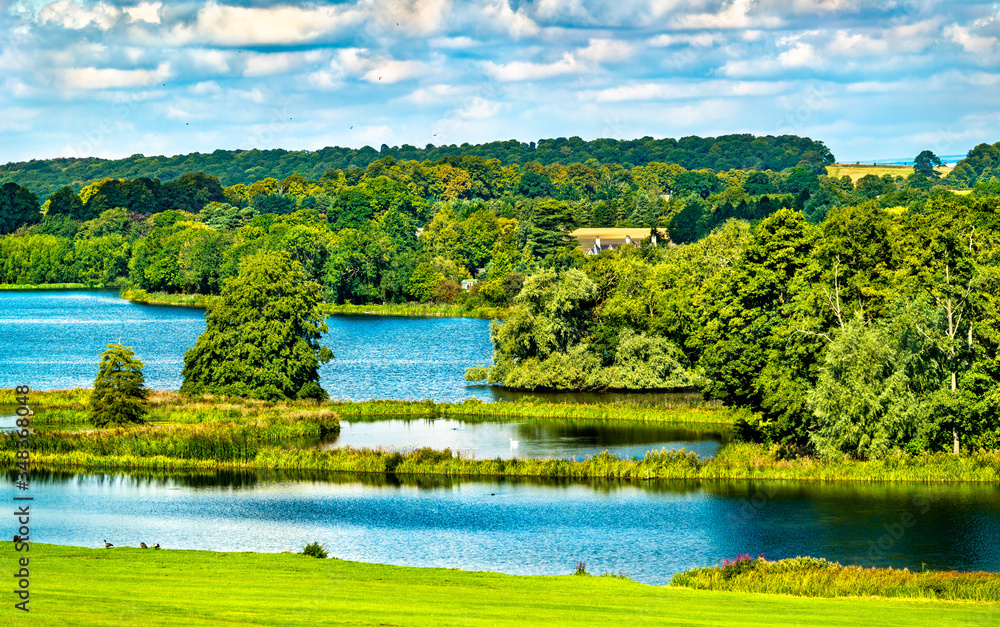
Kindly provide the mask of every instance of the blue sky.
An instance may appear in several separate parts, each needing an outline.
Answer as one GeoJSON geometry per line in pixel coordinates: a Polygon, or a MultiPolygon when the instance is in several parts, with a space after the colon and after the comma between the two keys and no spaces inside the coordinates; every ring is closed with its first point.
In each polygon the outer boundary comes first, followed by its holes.
{"type": "Polygon", "coordinates": [[[1000,141],[1000,7],[992,2],[923,0],[482,0],[378,0],[285,4],[264,1],[156,2],[9,0],[0,3],[0,162],[63,156],[115,157],[257,148],[315,149],[330,145],[416,145],[575,136],[613,138],[707,136],[731,133],[796,134],[824,140],[840,161],[911,156],[926,148],[940,155],[962,154],[978,143],[1000,141]]]}

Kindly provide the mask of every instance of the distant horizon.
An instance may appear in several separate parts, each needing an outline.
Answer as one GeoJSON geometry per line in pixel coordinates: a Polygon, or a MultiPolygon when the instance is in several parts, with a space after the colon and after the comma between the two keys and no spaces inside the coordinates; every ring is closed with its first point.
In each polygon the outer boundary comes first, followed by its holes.
{"type": "MultiPolygon", "coordinates": [[[[15,163],[52,160],[63,158],[87,159],[92,158],[113,161],[126,159],[138,153],[147,158],[160,157],[169,158],[197,153],[202,154],[210,154],[217,150],[229,151],[252,150],[247,148],[220,148],[204,151],[192,151],[167,154],[163,153],[149,154],[140,152],[108,157],[93,155],[66,157],[62,156],[52,157],[37,157],[25,160],[8,160],[0,163],[0,168],[15,163]]],[[[841,159],[834,151],[835,163],[847,165],[858,163],[862,165],[868,164],[883,165],[911,165],[915,157],[876,157],[841,159]]],[[[263,151],[272,150],[284,150],[288,152],[300,152],[312,153],[328,148],[345,148],[357,151],[367,146],[379,152],[380,146],[365,145],[356,146],[334,145],[323,146],[315,149],[291,148],[280,146],[259,149],[263,151]]],[[[514,140],[527,144],[543,140],[556,139],[556,136],[524,140],[512,137],[488,140],[483,142],[455,142],[434,144],[435,147],[455,145],[460,147],[462,143],[469,143],[474,145],[514,140]]],[[[618,141],[634,141],[642,137],[601,137],[589,138],[576,135],[561,135],[557,137],[580,137],[587,142],[597,139],[612,139],[618,141]]],[[[965,158],[971,148],[960,154],[936,155],[945,163],[954,163],[965,158]]],[[[389,146],[396,149],[409,142],[404,142],[389,146]]],[[[739,133],[733,132],[704,137],[715,137],[739,133]]],[[[991,144],[996,142],[985,139],[975,144],[985,143],[991,144]]],[[[418,149],[424,149],[426,145],[413,145],[418,149]]],[[[810,137],[810,139],[823,142],[822,138],[810,137]]],[[[668,137],[654,137],[654,139],[667,139],[668,137]]],[[[750,133],[758,137],[764,135],[750,133]]],[[[672,137],[673,140],[681,137],[672,137]]]]}

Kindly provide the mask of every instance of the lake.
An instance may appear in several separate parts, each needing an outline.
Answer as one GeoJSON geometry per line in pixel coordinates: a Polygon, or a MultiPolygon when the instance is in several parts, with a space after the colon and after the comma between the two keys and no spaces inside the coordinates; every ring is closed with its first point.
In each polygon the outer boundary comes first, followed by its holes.
{"type": "MultiPolygon", "coordinates": [[[[119,546],[160,543],[166,548],[264,552],[297,551],[313,540],[326,545],[335,558],[402,565],[450,567],[520,574],[569,574],[581,560],[591,573],[622,573],[648,584],[666,584],[674,572],[746,553],[765,553],[768,559],[812,555],[852,564],[939,569],[1000,570],[1000,491],[995,486],[720,482],[455,481],[440,477],[401,479],[389,476],[326,478],[269,474],[160,477],[38,473],[32,484],[32,541],[96,547],[105,539],[119,546]]],[[[0,491],[13,493],[12,474],[0,477],[0,491]]]]}
{"type": "MultiPolygon", "coordinates": [[[[0,337],[4,337],[3,357],[0,361],[0,388],[24,384],[39,390],[90,387],[96,374],[99,358],[108,343],[121,342],[131,347],[144,363],[147,386],[154,389],[177,390],[180,386],[184,352],[193,346],[205,327],[203,309],[135,304],[119,298],[116,293],[97,291],[0,291],[0,337]]],[[[489,386],[466,386],[463,376],[467,366],[488,363],[492,353],[487,321],[478,319],[365,316],[337,316],[328,318],[329,331],[323,342],[335,352],[335,359],[320,368],[321,384],[334,399],[365,400],[376,398],[431,399],[441,402],[477,398],[490,402],[496,398],[489,386]]]]}

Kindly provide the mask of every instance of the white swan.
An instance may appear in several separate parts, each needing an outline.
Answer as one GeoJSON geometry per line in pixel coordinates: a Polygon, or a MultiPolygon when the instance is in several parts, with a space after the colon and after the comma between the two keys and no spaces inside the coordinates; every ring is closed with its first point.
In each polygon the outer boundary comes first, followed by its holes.
{"type": "Polygon", "coordinates": [[[510,448],[517,448],[519,444],[519,440],[515,440],[511,438],[508,438],[510,444],[510,448]]]}

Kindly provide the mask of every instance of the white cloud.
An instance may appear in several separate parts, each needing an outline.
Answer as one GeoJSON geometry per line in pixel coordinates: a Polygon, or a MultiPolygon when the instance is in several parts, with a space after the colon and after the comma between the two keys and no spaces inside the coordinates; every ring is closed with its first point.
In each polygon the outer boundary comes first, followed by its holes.
{"type": "Polygon", "coordinates": [[[758,27],[773,28],[780,26],[783,22],[781,18],[767,15],[751,16],[750,11],[756,6],[756,0],[733,0],[727,5],[723,5],[718,12],[691,13],[675,17],[672,23],[675,28],[684,29],[732,29],[758,27]]]}
{"type": "Polygon", "coordinates": [[[427,72],[427,66],[423,61],[405,60],[398,60],[385,57],[372,57],[367,49],[350,48],[339,51],[338,57],[331,62],[331,69],[340,74],[349,74],[358,76],[366,81],[378,84],[390,84],[418,77],[427,72]]]}
{"type": "Polygon", "coordinates": [[[372,62],[372,67],[361,77],[366,81],[374,83],[390,84],[418,77],[424,73],[426,67],[424,63],[419,61],[406,61],[391,59],[381,59],[372,62]]]}
{"type": "Polygon", "coordinates": [[[578,51],[577,53],[579,57],[595,63],[610,62],[617,62],[622,61],[631,57],[634,51],[633,46],[627,42],[608,39],[590,39],[587,47],[578,51]]]}
{"type": "Polygon", "coordinates": [[[794,47],[779,54],[777,58],[778,63],[783,66],[788,68],[815,67],[820,63],[820,60],[811,44],[802,42],[798,42],[794,47]]]}
{"type": "Polygon", "coordinates": [[[465,106],[457,111],[458,116],[464,119],[480,120],[493,117],[501,108],[500,104],[480,97],[476,96],[465,106]]]}
{"type": "Polygon", "coordinates": [[[39,22],[44,23],[55,23],[67,29],[78,30],[93,25],[103,30],[108,30],[116,23],[121,14],[120,10],[113,6],[100,1],[90,9],[77,0],[58,0],[45,6],[39,13],[39,22]]]}
{"type": "Polygon", "coordinates": [[[716,45],[725,41],[725,37],[721,33],[713,32],[702,32],[698,33],[684,33],[662,34],[648,40],[648,44],[655,47],[667,47],[677,45],[687,45],[699,47],[710,47],[716,45]]]}
{"type": "Polygon", "coordinates": [[[657,82],[633,84],[606,89],[593,93],[582,94],[584,99],[599,102],[660,101],[698,98],[771,96],[788,91],[789,83],[782,81],[743,81],[715,80],[706,82],[689,82],[683,83],[657,82]]]}
{"type": "Polygon", "coordinates": [[[572,53],[565,53],[560,60],[546,64],[527,62],[513,62],[506,64],[498,65],[491,62],[485,62],[484,67],[489,74],[498,80],[508,82],[545,79],[561,75],[579,72],[584,70],[585,66],[578,61],[572,53]]]}
{"type": "Polygon", "coordinates": [[[160,16],[159,12],[162,6],[162,2],[143,2],[137,5],[128,7],[123,7],[122,11],[129,16],[129,22],[143,21],[152,24],[160,24],[160,16]]]}
{"type": "Polygon", "coordinates": [[[451,85],[445,84],[438,84],[418,89],[405,97],[404,100],[417,104],[424,105],[453,101],[460,91],[459,89],[451,85]]]}
{"type": "Polygon", "coordinates": [[[858,33],[848,33],[848,31],[841,30],[836,33],[834,38],[829,45],[829,50],[837,54],[848,56],[864,56],[883,53],[888,49],[888,43],[883,39],[875,39],[866,34],[858,33]]]}
{"type": "Polygon", "coordinates": [[[508,31],[516,40],[523,36],[531,36],[539,33],[539,27],[524,11],[524,7],[519,7],[516,12],[512,10],[508,0],[495,0],[495,2],[483,8],[483,13],[488,23],[495,24],[508,31]]]}
{"type": "Polygon", "coordinates": [[[317,63],[323,59],[324,54],[320,49],[302,52],[258,53],[249,52],[240,54],[245,62],[243,76],[250,77],[256,77],[287,73],[310,63],[317,63]]]}
{"type": "Polygon", "coordinates": [[[385,29],[391,33],[397,29],[410,33],[428,35],[437,32],[442,28],[451,8],[451,0],[370,0],[370,11],[374,19],[381,21],[385,29]],[[382,20],[378,19],[383,16],[382,20]]]}
{"type": "Polygon", "coordinates": [[[562,75],[578,73],[594,69],[602,63],[611,63],[623,61],[634,54],[634,47],[626,42],[607,39],[590,39],[587,47],[564,53],[559,60],[548,63],[540,63],[520,61],[503,64],[497,64],[491,61],[483,62],[483,69],[495,79],[506,82],[540,80],[562,75]]]}
{"type": "Polygon", "coordinates": [[[346,5],[329,6],[301,7],[288,5],[264,8],[228,6],[210,2],[199,11],[193,24],[176,24],[165,37],[168,43],[179,46],[189,44],[244,45],[267,45],[308,43],[347,28],[361,20],[362,12],[346,5]]]}
{"type": "Polygon", "coordinates": [[[192,57],[196,67],[207,69],[220,74],[228,73],[230,70],[229,62],[230,54],[226,51],[214,49],[193,49],[189,53],[192,57]]]}
{"type": "Polygon", "coordinates": [[[212,95],[221,93],[221,87],[214,81],[203,81],[191,86],[188,91],[192,94],[197,95],[212,95]]]}
{"type": "Polygon", "coordinates": [[[452,49],[459,49],[470,48],[479,45],[479,42],[467,36],[459,36],[455,37],[445,37],[435,38],[428,41],[428,45],[435,48],[452,49]]]}
{"type": "Polygon", "coordinates": [[[141,69],[124,70],[120,69],[87,67],[66,69],[62,73],[62,81],[67,88],[88,90],[95,89],[120,88],[135,87],[149,85],[167,79],[171,74],[170,63],[163,62],[155,70],[141,69]]]}
{"type": "Polygon", "coordinates": [[[343,81],[339,78],[340,74],[325,70],[319,70],[308,75],[307,78],[308,83],[315,88],[322,90],[334,90],[343,87],[343,81]]]}
{"type": "Polygon", "coordinates": [[[996,55],[1000,47],[997,38],[980,36],[974,34],[968,29],[957,24],[953,24],[944,29],[944,34],[954,42],[962,46],[966,51],[979,56],[988,58],[996,55]]]}

